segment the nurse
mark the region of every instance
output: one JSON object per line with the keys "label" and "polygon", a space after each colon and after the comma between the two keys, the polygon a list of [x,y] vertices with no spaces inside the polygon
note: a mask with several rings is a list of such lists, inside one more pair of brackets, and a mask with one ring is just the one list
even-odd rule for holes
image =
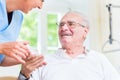
{"label": "nurse", "polygon": [[26,45],[27,45],[30,43],[26,41],[17,42],[16,40],[18,37],[21,27],[22,22],[23,20],[23,16],[22,11],[23,13],[27,13],[33,8],[37,8],[41,9],[42,7],[43,1],[41,0],[0,0],[0,66],[9,66],[21,63],[24,64],[25,62],[25,58],[30,55],[30,51],[28,49]]}

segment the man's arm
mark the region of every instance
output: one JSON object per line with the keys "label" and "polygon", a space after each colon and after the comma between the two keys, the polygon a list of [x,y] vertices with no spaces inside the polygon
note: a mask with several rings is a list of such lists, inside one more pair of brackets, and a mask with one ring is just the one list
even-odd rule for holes
{"label": "man's arm", "polygon": [[[44,57],[42,55],[36,56],[35,55],[33,56],[34,55],[31,56],[27,59],[25,64],[22,65],[22,70],[21,68],[20,74],[18,78],[18,80],[32,80],[32,76],[31,76],[33,71],[35,71],[35,69],[36,69],[43,66],[44,65],[46,65],[46,62],[44,62]],[[35,74],[37,75],[40,73]]]}

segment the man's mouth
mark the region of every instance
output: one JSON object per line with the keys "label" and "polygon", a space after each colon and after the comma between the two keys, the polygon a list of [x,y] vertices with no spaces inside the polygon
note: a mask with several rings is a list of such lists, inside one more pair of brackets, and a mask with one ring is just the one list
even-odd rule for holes
{"label": "man's mouth", "polygon": [[63,37],[64,36],[72,36],[72,34],[62,34],[61,36]]}

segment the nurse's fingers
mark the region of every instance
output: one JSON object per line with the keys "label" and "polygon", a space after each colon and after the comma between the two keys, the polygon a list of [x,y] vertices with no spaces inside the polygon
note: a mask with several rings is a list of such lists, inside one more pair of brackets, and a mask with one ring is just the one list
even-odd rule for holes
{"label": "nurse's fingers", "polygon": [[25,60],[20,57],[16,54],[13,54],[12,57],[22,64],[25,64],[26,63]]}

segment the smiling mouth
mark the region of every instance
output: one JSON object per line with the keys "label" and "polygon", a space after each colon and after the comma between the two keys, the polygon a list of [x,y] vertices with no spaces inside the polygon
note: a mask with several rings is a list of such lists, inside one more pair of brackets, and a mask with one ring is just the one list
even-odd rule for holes
{"label": "smiling mouth", "polygon": [[61,36],[63,37],[64,36],[73,36],[70,34],[62,34]]}

